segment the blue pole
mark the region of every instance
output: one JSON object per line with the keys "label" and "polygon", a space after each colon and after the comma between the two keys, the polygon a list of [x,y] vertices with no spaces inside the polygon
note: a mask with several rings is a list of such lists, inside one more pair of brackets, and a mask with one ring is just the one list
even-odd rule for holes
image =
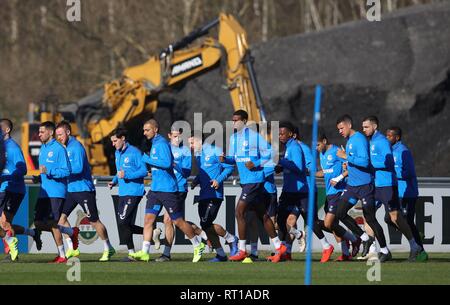
{"label": "blue pole", "polygon": [[315,184],[316,164],[317,152],[316,148],[317,142],[318,126],[320,118],[321,88],[322,89],[320,85],[317,84],[315,94],[315,104],[313,121],[312,142],[311,151],[312,149],[312,166],[310,174],[309,182],[309,197],[307,219],[307,248],[306,257],[305,280],[305,285],[311,285],[312,281],[312,253],[313,215],[313,211],[316,207],[314,197],[315,192],[314,188]]}

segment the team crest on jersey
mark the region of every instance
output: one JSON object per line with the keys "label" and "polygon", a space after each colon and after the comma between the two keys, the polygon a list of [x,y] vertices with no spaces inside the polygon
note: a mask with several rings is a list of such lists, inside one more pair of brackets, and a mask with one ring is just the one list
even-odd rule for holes
{"label": "team crest on jersey", "polygon": [[350,144],[349,147],[350,151],[352,148],[352,144]]}
{"label": "team crest on jersey", "polygon": [[376,150],[375,149],[375,145],[372,145],[371,148],[372,151]]}
{"label": "team crest on jersey", "polygon": [[78,210],[77,212],[77,216],[76,225],[79,229],[80,230],[79,235],[79,240],[83,243],[87,245],[89,245],[95,242],[98,238],[99,237],[95,229],[91,224],[88,217],[87,216],[82,210]]}
{"label": "team crest on jersey", "polygon": [[205,156],[205,161],[209,161],[211,156]]}
{"label": "team crest on jersey", "polygon": [[130,159],[129,161],[129,157],[127,157],[124,159],[124,163],[129,163]]}
{"label": "team crest on jersey", "polygon": [[152,150],[152,154],[156,154],[156,149],[154,147]]}
{"label": "team crest on jersey", "polygon": [[174,158],[179,158],[180,157],[180,153],[179,152],[175,152],[174,154]]}
{"label": "team crest on jersey", "polygon": [[69,157],[71,157],[71,151],[67,151],[68,158]]}
{"label": "team crest on jersey", "polygon": [[330,161],[333,159],[332,155],[328,155],[327,160]]}
{"label": "team crest on jersey", "polygon": [[49,159],[50,158],[53,157],[54,154],[53,151],[50,151],[48,154]]}

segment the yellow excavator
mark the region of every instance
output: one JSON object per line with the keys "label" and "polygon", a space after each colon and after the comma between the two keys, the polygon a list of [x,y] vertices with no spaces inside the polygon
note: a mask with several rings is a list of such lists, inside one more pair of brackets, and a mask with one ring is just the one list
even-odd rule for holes
{"label": "yellow excavator", "polygon": [[[38,156],[41,143],[38,138],[38,130],[40,122],[49,121],[58,122],[64,119],[72,123],[72,132],[85,147],[93,174],[99,176],[110,175],[112,171],[108,156],[108,149],[112,149],[108,140],[111,133],[119,124],[148,119],[158,109],[158,95],[174,86],[207,72],[219,65],[221,61],[226,62],[226,84],[235,110],[244,109],[249,113],[249,119],[256,122],[267,121],[262,106],[262,101],[252,63],[253,59],[251,55],[245,31],[232,15],[220,14],[218,18],[195,30],[182,39],[170,45],[160,52],[159,56],[152,56],[145,64],[127,68],[120,79],[105,84],[104,88],[74,104],[63,105],[56,110],[50,110],[44,105],[38,106],[30,105],[29,121],[22,124],[22,140],[21,144],[27,163],[28,175],[36,175],[38,171]],[[208,34],[211,29],[218,26],[218,39],[205,37],[199,45],[190,46],[192,42]]]}

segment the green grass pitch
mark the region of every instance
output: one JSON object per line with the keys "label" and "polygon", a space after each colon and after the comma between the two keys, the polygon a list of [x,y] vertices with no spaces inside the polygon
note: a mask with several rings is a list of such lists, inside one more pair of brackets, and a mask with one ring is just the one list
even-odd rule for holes
{"label": "green grass pitch", "polygon": [[[55,255],[43,254],[22,254],[18,263],[0,263],[0,279],[2,284],[156,284],[164,285],[175,284],[188,284],[192,285],[211,284],[238,285],[272,284],[295,285],[304,284],[305,254],[294,253],[294,260],[289,262],[283,262],[276,264],[263,261],[259,261],[249,264],[233,262],[217,263],[209,263],[206,261],[215,255],[207,253],[198,264],[191,263],[192,254],[173,254],[173,261],[168,263],[144,262],[125,263],[120,261],[126,254],[119,254],[114,255],[111,262],[103,263],[98,262],[99,254],[80,254],[81,282],[69,282],[66,277],[67,271],[72,267],[64,264],[56,265],[48,263]],[[408,253],[393,253],[394,260],[380,265],[381,282],[368,282],[367,277],[368,270],[373,267],[359,261],[345,262],[331,262],[324,264],[319,263],[320,254],[313,255],[313,284],[446,284],[450,284],[450,253],[430,253],[430,261],[423,263],[410,263],[406,261]],[[160,254],[152,254],[152,258],[156,258]],[[339,254],[333,254],[334,258]]]}

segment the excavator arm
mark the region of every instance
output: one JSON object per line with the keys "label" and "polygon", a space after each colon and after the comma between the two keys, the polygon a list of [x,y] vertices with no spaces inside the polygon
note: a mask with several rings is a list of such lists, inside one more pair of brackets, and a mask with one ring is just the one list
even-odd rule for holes
{"label": "excavator arm", "polygon": [[[226,83],[235,110],[242,109],[249,113],[249,119],[258,122],[266,120],[262,105],[262,101],[252,63],[253,59],[248,45],[246,33],[237,21],[231,15],[220,14],[219,18],[195,30],[182,39],[170,45],[160,52],[159,56],[152,56],[146,63],[126,69],[121,79],[107,83],[104,87],[101,109],[107,114],[98,119],[92,120],[80,127],[79,139],[85,145],[94,175],[110,175],[107,158],[104,152],[104,141],[119,124],[130,121],[142,115],[155,113],[158,107],[158,95],[162,92],[177,84],[188,80],[208,71],[219,63],[222,59],[226,58]],[[191,43],[208,34],[210,30],[219,25],[218,40],[206,36],[200,45],[189,47]]]}

